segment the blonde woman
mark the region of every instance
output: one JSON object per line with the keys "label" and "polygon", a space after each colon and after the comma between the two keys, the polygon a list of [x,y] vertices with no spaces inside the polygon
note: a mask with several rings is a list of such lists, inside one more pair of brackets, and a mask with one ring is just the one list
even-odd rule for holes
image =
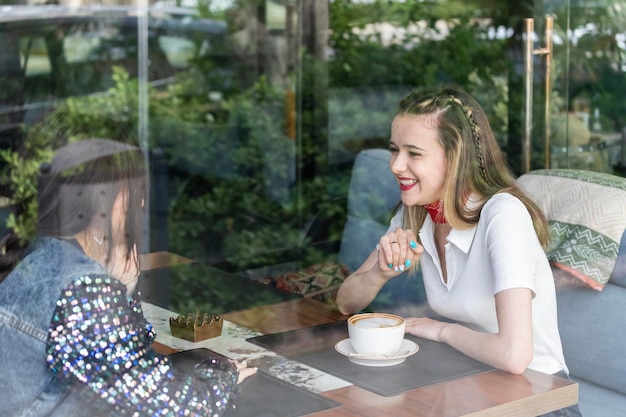
{"label": "blonde woman", "polygon": [[[442,321],[426,317],[407,318],[407,332],[416,336],[448,344],[466,355],[504,371],[520,374],[528,368],[551,374],[567,376],[568,370],[564,359],[558,327],[555,290],[551,269],[544,251],[549,239],[548,225],[539,208],[518,188],[498,146],[484,111],[472,97],[460,88],[448,86],[440,89],[416,89],[401,100],[397,114],[392,121],[389,148],[391,152],[390,168],[397,180],[401,193],[401,204],[388,229],[366,260],[342,285],[337,296],[338,307],[343,314],[357,313],[367,306],[386,282],[407,270],[414,270],[419,261],[429,308],[448,320]],[[577,406],[572,408],[555,415],[578,415]]]}

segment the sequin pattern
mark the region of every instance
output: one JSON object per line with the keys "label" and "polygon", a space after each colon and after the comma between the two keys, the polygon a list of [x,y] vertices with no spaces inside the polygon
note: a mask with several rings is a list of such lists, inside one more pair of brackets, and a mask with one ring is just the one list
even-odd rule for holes
{"label": "sequin pattern", "polygon": [[95,396],[95,401],[89,401],[98,408],[109,408],[118,416],[219,416],[232,405],[236,394],[238,373],[233,364],[218,358],[205,360],[197,365],[193,375],[183,374],[172,368],[168,358],[157,354],[150,347],[155,337],[152,327],[145,319],[138,299],[127,299],[125,286],[117,281],[106,276],[81,276],[65,289],[59,299],[50,325],[48,337],[47,362],[52,372],[70,383],[82,382],[90,388],[86,391]]}

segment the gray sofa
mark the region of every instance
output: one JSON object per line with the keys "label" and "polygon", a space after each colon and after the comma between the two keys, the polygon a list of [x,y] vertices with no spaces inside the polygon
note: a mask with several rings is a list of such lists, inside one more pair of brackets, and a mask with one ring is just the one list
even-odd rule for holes
{"label": "gray sofa", "polygon": [[[338,261],[352,271],[356,270],[369,255],[382,235],[386,232],[391,217],[400,200],[400,193],[395,179],[389,168],[390,151],[383,149],[369,149],[359,152],[356,156],[351,177],[348,199],[347,216],[338,256]],[[419,275],[411,276],[405,273],[387,283],[367,309],[371,310],[392,312],[398,314],[407,314],[425,309],[425,292]]]}
{"label": "gray sofa", "polygon": [[566,360],[570,371],[571,378],[579,383],[579,404],[583,417],[626,417],[626,232],[621,239],[619,255],[611,279],[601,292],[582,287],[569,287],[559,289],[557,295],[560,331]]}
{"label": "gray sofa", "polygon": [[[584,417],[626,417],[626,234],[624,233],[619,244],[619,252],[610,279],[601,292],[586,287],[573,285],[557,285],[557,296],[560,330],[566,359],[572,379],[579,383],[579,406]],[[382,148],[361,151],[355,160],[348,199],[348,216],[338,258],[353,272],[368,255],[382,234],[386,231],[389,219],[399,200],[398,187],[388,167],[390,153]],[[424,294],[413,285],[408,292],[406,283],[420,279],[419,275],[412,278],[391,280],[378,297],[399,297],[400,302],[393,307],[401,309],[404,302],[406,312],[418,311],[423,308]],[[375,300],[369,309],[377,309],[376,304],[381,300]],[[616,215],[626,216],[625,212]]]}

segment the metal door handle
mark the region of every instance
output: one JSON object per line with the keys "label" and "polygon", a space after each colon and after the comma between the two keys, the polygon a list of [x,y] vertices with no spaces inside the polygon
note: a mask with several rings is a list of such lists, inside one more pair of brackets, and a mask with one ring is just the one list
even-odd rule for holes
{"label": "metal door handle", "polygon": [[532,127],[533,81],[533,57],[536,55],[545,56],[545,106],[544,123],[545,169],[550,168],[550,130],[551,108],[551,85],[553,42],[552,44],[553,22],[553,17],[545,16],[545,47],[534,50],[534,43],[533,39],[534,31],[534,19],[530,18],[525,19],[525,42],[524,51],[525,63],[524,67],[525,79],[525,106],[524,110],[525,114],[523,146],[523,164],[524,172],[529,172],[531,167]]}

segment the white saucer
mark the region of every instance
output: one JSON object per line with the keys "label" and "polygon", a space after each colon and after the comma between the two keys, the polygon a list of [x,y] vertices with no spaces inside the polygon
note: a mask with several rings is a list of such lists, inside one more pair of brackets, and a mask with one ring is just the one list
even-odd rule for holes
{"label": "white saucer", "polygon": [[413,355],[419,350],[419,346],[414,342],[408,339],[404,339],[397,353],[390,357],[384,356],[378,356],[360,355],[354,350],[349,339],[344,339],[336,344],[335,347],[336,351],[345,356],[352,362],[359,365],[379,367],[396,365],[405,361],[407,357]]}

